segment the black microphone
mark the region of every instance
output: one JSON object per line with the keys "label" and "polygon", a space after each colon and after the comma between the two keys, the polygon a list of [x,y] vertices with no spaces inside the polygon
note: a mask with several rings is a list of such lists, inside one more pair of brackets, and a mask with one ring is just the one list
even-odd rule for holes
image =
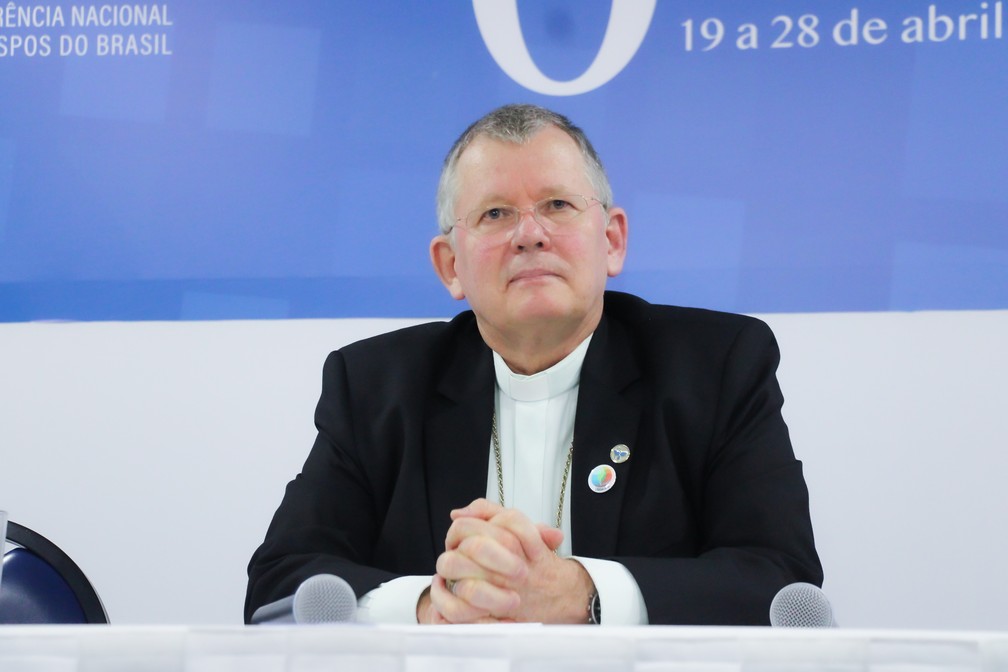
{"label": "black microphone", "polygon": [[781,589],[774,597],[770,606],[769,616],[772,627],[823,628],[836,627],[831,605],[824,592],[818,587],[812,584],[799,582],[790,584]]}
{"label": "black microphone", "polygon": [[327,574],[320,574],[310,577],[301,583],[294,594],[259,607],[252,615],[251,624],[310,624],[355,621],[357,599],[353,590],[347,582],[338,576]]}

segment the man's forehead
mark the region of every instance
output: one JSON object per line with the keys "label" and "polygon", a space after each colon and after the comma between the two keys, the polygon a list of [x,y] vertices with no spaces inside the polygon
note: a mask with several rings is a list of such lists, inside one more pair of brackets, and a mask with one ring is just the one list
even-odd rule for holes
{"label": "man's forehead", "polygon": [[487,187],[486,180],[498,179],[505,181],[512,178],[525,178],[554,183],[556,187],[572,188],[572,181],[580,181],[587,176],[583,157],[575,141],[562,130],[551,126],[539,131],[524,142],[502,139],[487,135],[481,135],[474,139],[460,156],[457,165],[457,172],[461,185],[467,190],[480,186]]}

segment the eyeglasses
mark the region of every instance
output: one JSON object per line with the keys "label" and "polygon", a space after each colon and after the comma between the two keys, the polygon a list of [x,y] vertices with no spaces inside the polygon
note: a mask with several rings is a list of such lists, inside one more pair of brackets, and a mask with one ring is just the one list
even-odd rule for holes
{"label": "eyeglasses", "polygon": [[575,194],[566,194],[544,198],[528,208],[520,208],[509,205],[491,205],[476,209],[456,220],[456,225],[463,227],[470,233],[477,236],[488,236],[503,235],[515,228],[525,213],[530,213],[535,221],[550,233],[554,233],[575,222],[589,209],[597,205],[604,205],[598,199]]}

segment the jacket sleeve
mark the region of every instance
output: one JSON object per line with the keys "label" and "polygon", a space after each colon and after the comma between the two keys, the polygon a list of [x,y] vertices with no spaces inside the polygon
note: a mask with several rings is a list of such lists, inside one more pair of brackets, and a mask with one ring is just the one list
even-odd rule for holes
{"label": "jacket sleeve", "polygon": [[[694,554],[675,557],[614,557],[632,572],[645,599],[651,624],[769,624],[769,605],[778,590],[789,583],[801,581],[822,585],[823,573],[814,545],[807,490],[800,462],[795,458],[781,410],[784,401],[775,375],[780,353],[771,330],[761,321],[746,319],[725,352],[719,373],[714,370],[709,393],[700,392],[711,412],[687,438],[670,426],[668,433],[684,485],[686,507],[691,508]],[[661,419],[662,425],[688,425],[696,419],[668,412]],[[708,389],[698,382],[696,389]]]}
{"label": "jacket sleeve", "polygon": [[[358,596],[398,575],[371,566],[372,553],[384,513],[375,492],[383,487],[377,476],[382,470],[372,462],[366,468],[358,452],[362,448],[355,435],[353,404],[347,380],[347,371],[343,355],[338,351],[330,354],[324,366],[322,391],[315,415],[318,435],[301,472],[288,484],[283,499],[270,524],[263,543],[254,554],[248,567],[249,579],[245,607],[245,622],[259,606],[292,594],[304,579],[320,573],[336,574],[349,582]],[[396,458],[390,454],[384,460]]]}

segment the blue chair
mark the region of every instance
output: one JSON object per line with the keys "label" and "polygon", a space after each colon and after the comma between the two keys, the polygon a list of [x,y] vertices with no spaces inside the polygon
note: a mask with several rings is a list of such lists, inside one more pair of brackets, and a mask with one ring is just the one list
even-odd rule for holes
{"label": "blue chair", "polygon": [[17,523],[7,522],[7,542],[16,546],[4,554],[2,577],[0,581],[0,624],[46,624],[65,623],[69,624],[108,623],[108,617],[97,593],[82,571],[70,557],[45,537]]}

